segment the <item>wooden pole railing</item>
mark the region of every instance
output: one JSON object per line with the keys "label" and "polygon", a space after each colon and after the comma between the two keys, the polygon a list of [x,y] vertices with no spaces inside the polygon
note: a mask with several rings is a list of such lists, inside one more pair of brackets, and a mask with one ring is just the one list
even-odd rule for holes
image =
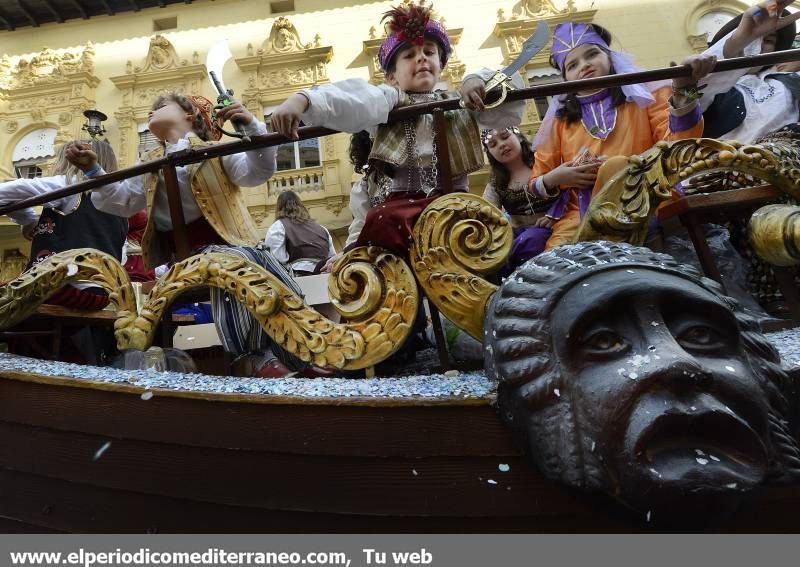
{"label": "wooden pole railing", "polygon": [[[0,215],[88,191],[118,181],[135,176],[162,170],[166,180],[175,177],[175,167],[196,163],[212,158],[281,144],[294,141],[280,134],[270,134],[262,136],[255,136],[248,142],[239,141],[223,143],[197,150],[188,149],[166,155],[162,158],[104,175],[43,195],[17,202],[0,208]],[[691,76],[691,68],[688,64],[660,69],[556,83],[509,91],[506,98],[507,102],[538,97],[589,91],[625,85]],[[717,62],[713,70],[715,73],[747,68],[772,66],[779,63],[800,60],[800,48],[748,57],[733,58]],[[453,98],[398,108],[389,113],[389,123],[405,120],[424,114],[458,109],[459,99]],[[180,207],[180,199],[177,193],[177,186],[170,188],[168,183],[168,194],[177,250],[189,251],[182,211],[174,210]],[[299,139],[309,139],[339,133],[329,128],[311,126],[299,128]],[[169,194],[174,190],[176,195],[170,198]]]}

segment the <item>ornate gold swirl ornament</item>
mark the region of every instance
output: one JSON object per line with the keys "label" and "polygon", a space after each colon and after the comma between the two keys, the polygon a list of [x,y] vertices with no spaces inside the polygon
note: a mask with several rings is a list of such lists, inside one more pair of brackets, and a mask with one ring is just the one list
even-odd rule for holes
{"label": "ornate gold swirl ornament", "polygon": [[215,252],[202,253],[175,264],[158,282],[147,298],[138,316],[134,320],[117,321],[115,331],[119,348],[144,350],[151,345],[156,327],[169,306],[178,295],[193,288],[207,286],[226,290],[251,313],[266,332],[281,346],[304,361],[331,368],[356,369],[372,366],[395,352],[408,336],[415,317],[418,301],[413,274],[401,260],[376,248],[353,250],[335,264],[329,287],[335,307],[352,320],[344,324],[334,323],[304,303],[302,299],[263,268],[241,257]]}
{"label": "ornate gold swirl ornament", "polygon": [[14,326],[28,317],[45,301],[65,284],[77,281],[91,282],[109,292],[109,301],[116,306],[118,315],[117,322],[124,321],[133,322],[136,314],[136,305],[133,290],[126,271],[114,257],[93,249],[75,249],[50,256],[0,287],[0,328],[4,329]]}
{"label": "ornate gold swirl ornament", "polygon": [[482,341],[486,304],[498,287],[481,277],[499,270],[504,264],[511,250],[512,232],[507,220],[498,209],[480,197],[462,193],[454,193],[436,199],[425,209],[414,227],[413,235],[414,239],[410,252],[411,264],[419,282],[429,300],[451,321],[477,339]]}
{"label": "ornate gold swirl ornament", "polygon": [[670,198],[672,186],[701,172],[720,170],[738,171],[760,179],[777,187],[796,197],[800,197],[800,163],[797,152],[789,142],[779,141],[755,145],[743,145],[739,143],[700,138],[669,142],[660,142],[642,154],[630,157],[627,166],[610,178],[592,200],[576,235],[575,242],[603,239],[641,245],[645,239],[651,218],[659,204]]}

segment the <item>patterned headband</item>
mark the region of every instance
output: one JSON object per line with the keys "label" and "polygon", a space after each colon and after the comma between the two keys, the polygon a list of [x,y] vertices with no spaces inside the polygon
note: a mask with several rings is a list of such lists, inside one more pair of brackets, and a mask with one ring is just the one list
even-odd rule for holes
{"label": "patterned headband", "polygon": [[487,147],[489,142],[495,136],[491,133],[496,130],[500,131],[505,130],[513,133],[519,135],[520,131],[518,127],[513,126],[502,129],[486,129],[482,130],[481,136],[481,140],[484,146]]}
{"label": "patterned headband", "polygon": [[[222,132],[217,128],[212,120],[211,114],[215,105],[208,99],[200,95],[190,95],[186,97],[198,111],[209,132],[209,134],[214,141],[220,140],[222,136]],[[218,119],[217,123],[221,126]]]}
{"label": "patterned headband", "polygon": [[605,41],[594,29],[591,25],[587,24],[571,22],[566,22],[557,25],[554,31],[551,55],[559,70],[563,72],[563,65],[568,53],[577,47],[586,44],[594,44],[609,49],[608,45]]}

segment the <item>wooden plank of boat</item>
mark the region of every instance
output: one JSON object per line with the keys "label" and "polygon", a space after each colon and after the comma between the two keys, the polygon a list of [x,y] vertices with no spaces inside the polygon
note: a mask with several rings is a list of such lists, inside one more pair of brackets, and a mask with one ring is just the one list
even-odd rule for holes
{"label": "wooden plank of boat", "polygon": [[[137,385],[15,371],[7,363],[0,372],[0,476],[7,490],[0,500],[0,515],[22,531],[29,525],[65,531],[578,531],[636,531],[649,529],[645,519],[631,518],[604,501],[571,492],[542,478],[520,455],[496,415],[491,390],[480,396],[377,397],[333,398],[148,389]],[[797,488],[766,490],[734,519],[709,529],[740,531],[791,531],[799,528],[794,511],[800,499]],[[110,376],[121,371],[103,369]]]}

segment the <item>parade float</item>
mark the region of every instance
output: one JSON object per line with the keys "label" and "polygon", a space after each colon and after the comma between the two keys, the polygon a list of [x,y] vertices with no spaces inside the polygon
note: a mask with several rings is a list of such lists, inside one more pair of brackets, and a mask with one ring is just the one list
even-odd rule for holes
{"label": "parade float", "polygon": [[[447,194],[430,204],[416,225],[408,262],[375,247],[352,249],[334,264],[327,288],[340,322],[324,317],[256,264],[217,253],[189,255],[185,232],[175,231],[178,260],[137,303],[133,286],[117,260],[87,248],[55,254],[0,289],[0,327],[10,330],[31,316],[50,294],[69,281],[90,281],[105,288],[115,309],[114,332],[120,353],[148,351],[175,298],[208,286],[226,289],[245,305],[274,340],[302,360],[344,372],[371,368],[395,353],[409,335],[422,300],[483,344],[484,371],[380,378],[265,379],[75,365],[5,354],[0,357],[0,477],[5,488],[0,503],[0,525],[7,531],[152,532],[430,532],[797,531],[795,508],[800,504],[796,361],[778,355],[788,339],[765,338],[757,320],[726,295],[720,284],[667,256],[641,247],[658,205],[670,198],[673,186],[700,173],[723,170],[745,173],[778,194],[800,198],[800,155],[793,145],[780,141],[748,146],[709,138],[658,144],[630,161],[594,198],[573,244],[537,256],[503,281],[492,278],[510,252],[511,230],[502,212],[477,196]],[[800,261],[797,206],[775,205],[754,215],[753,247],[772,263],[795,264]],[[198,151],[186,150],[62,190],[62,194],[86,191],[107,182],[162,169],[168,193],[176,195],[174,167],[285,141],[276,134]],[[687,70],[676,68],[506,92],[508,100],[669,77]],[[393,121],[431,111],[438,121],[459,101],[445,100],[395,110]],[[749,66],[798,57],[791,51],[719,64]],[[305,128],[302,138],[330,134],[319,128]],[[180,208],[172,210],[174,227],[182,227]],[[446,158],[446,139],[436,145]]]}

